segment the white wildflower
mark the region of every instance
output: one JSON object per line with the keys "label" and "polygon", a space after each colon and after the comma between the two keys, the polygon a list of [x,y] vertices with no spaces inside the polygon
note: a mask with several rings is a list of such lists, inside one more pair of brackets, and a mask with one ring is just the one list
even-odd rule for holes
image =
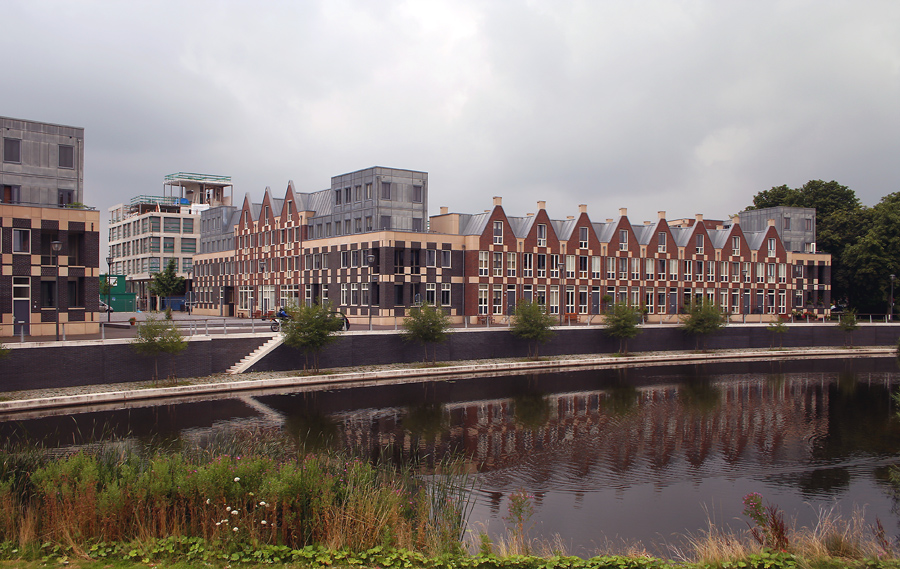
{"label": "white wildflower", "polygon": [[239,482],[240,480],[240,478],[239,477],[235,477],[234,480],[234,482]]}

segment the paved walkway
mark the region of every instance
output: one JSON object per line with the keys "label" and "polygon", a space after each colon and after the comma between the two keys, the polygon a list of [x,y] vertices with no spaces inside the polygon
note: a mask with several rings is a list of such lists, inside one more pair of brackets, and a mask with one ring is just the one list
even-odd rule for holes
{"label": "paved walkway", "polygon": [[277,389],[282,393],[313,387],[345,386],[404,381],[427,381],[429,377],[441,380],[456,376],[466,377],[515,373],[551,372],[565,369],[664,365],[749,360],[782,360],[807,358],[881,357],[897,354],[896,347],[873,347],[721,350],[705,352],[658,352],[619,356],[615,354],[593,354],[551,357],[539,360],[508,359],[461,361],[442,367],[426,367],[419,364],[394,364],[325,370],[317,376],[296,371],[274,372],[259,372],[237,375],[218,374],[211,376],[179,380],[179,385],[166,387],[150,382],[95,385],[56,389],[11,392],[3,393],[0,402],[0,420],[25,417],[27,412],[63,412],[82,411],[109,405],[170,403],[176,400],[207,399]]}

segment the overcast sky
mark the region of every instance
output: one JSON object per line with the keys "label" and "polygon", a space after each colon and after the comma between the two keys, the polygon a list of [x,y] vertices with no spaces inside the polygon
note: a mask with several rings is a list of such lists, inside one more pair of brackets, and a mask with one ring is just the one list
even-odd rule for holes
{"label": "overcast sky", "polygon": [[247,192],[258,202],[269,185],[280,198],[291,179],[302,192],[328,188],[332,176],[376,165],[428,171],[430,214],[445,204],[453,211],[477,212],[491,207],[491,196],[499,195],[510,215],[524,215],[545,199],[550,216],[564,219],[585,202],[594,221],[612,217],[624,206],[633,222],[654,218],[663,209],[670,219],[704,213],[707,218],[723,218],[747,206],[756,192],[784,183],[796,188],[811,179],[835,180],[852,188],[867,206],[900,188],[900,1],[880,1],[501,1],[465,0],[406,2],[380,0],[303,2],[83,1],[2,0],[0,115],[85,127],[85,202],[102,210],[140,194],[161,194],[164,175],[180,171],[231,175],[238,204]]}

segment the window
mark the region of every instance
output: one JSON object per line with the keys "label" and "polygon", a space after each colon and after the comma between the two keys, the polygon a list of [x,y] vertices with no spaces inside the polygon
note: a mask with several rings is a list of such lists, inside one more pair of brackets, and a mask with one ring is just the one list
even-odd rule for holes
{"label": "window", "polygon": [[348,284],[343,282],[340,286],[340,306],[346,306],[349,304],[348,299]]}
{"label": "window", "polygon": [[703,254],[704,252],[704,236],[700,234],[696,235],[696,253],[699,254]]}
{"label": "window", "polygon": [[349,266],[349,251],[341,251],[340,254],[340,267],[343,268],[348,268]]}
{"label": "window", "polygon": [[436,305],[436,283],[426,283],[425,288],[425,302],[431,305]]}
{"label": "window", "polygon": [[787,231],[791,230],[791,218],[787,216],[786,215],[783,219],[783,229]]}
{"label": "window", "polygon": [[150,219],[150,232],[160,232],[160,217],[152,216]]}
{"label": "window", "polygon": [[381,230],[389,230],[391,227],[391,216],[381,216]]}
{"label": "window", "polygon": [[365,186],[365,199],[367,200],[371,200],[373,196],[372,195],[372,183],[366,183]]}
{"label": "window", "polygon": [[502,221],[493,221],[493,244],[498,245],[503,245],[503,225]]}
{"label": "window", "polygon": [[2,185],[2,194],[0,194],[0,200],[4,203],[16,203],[20,202],[21,198],[21,190],[20,186],[6,185]]}
{"label": "window", "polygon": [[536,276],[540,278],[546,278],[546,268],[547,256],[544,254],[538,254],[537,259]]}
{"label": "window", "polygon": [[24,229],[13,229],[13,238],[12,249],[13,253],[30,253],[30,230]]}
{"label": "window", "polygon": [[731,269],[732,272],[731,277],[731,282],[740,282],[740,262],[731,262]]}
{"label": "window", "polygon": [[342,189],[338,189],[334,191],[335,197],[335,204],[339,206],[342,202]]}
{"label": "window", "polygon": [[181,251],[184,253],[196,253],[196,238],[182,238],[181,243]]}
{"label": "window", "polygon": [[602,275],[602,257],[598,256],[592,256],[591,259],[591,279],[600,279]]}
{"label": "window", "polygon": [[182,222],[182,233],[194,233],[194,219],[184,219]]}
{"label": "window", "polygon": [[556,254],[552,254],[549,258],[549,264],[550,272],[549,274],[551,278],[558,278],[560,275],[560,256]]}
{"label": "window", "polygon": [[442,283],[441,288],[441,304],[448,307],[451,303],[451,283]]}
{"label": "window", "polygon": [[365,225],[366,231],[370,232],[373,231],[373,217],[368,215],[365,219]]}
{"label": "window", "polygon": [[502,285],[494,285],[492,293],[492,313],[496,315],[502,314]]}
{"label": "window", "polygon": [[362,186],[358,185],[357,184],[354,188],[354,201],[358,202],[362,200]]}
{"label": "window", "polygon": [[478,315],[484,315],[488,314],[488,307],[489,285],[484,284],[479,286],[478,293]]}
{"label": "window", "polygon": [[537,247],[547,247],[547,233],[545,224],[537,224]]}
{"label": "window", "polygon": [[778,282],[781,283],[786,283],[786,264],[780,263],[782,264],[778,264]]}
{"label": "window", "polygon": [[422,232],[423,230],[423,225],[422,218],[414,217],[412,219],[412,231],[415,232]]}
{"label": "window", "polygon": [[420,185],[413,185],[412,192],[412,201],[415,203],[423,203],[423,187]]}
{"label": "window", "polygon": [[523,277],[533,277],[533,253],[523,253]]}
{"label": "window", "polygon": [[776,239],[774,238],[768,238],[768,256],[771,257],[775,257],[776,255]]}
{"label": "window", "polygon": [[41,281],[41,306],[44,308],[53,308],[57,306],[57,282],[53,281]]}
{"label": "window", "polygon": [[628,257],[619,257],[618,260],[619,267],[618,268],[618,278],[624,280],[628,278]]}
{"label": "window", "polygon": [[615,279],[615,274],[616,268],[615,264],[616,260],[614,257],[606,257],[606,279]]}
{"label": "window", "polygon": [[628,251],[628,231],[623,229],[619,231],[619,251]]}
{"label": "window", "polygon": [[645,280],[654,280],[654,274],[655,264],[654,259],[648,257],[645,261]]}
{"label": "window", "polygon": [[58,150],[58,168],[72,169],[75,167],[74,152],[74,147],[69,145],[59,145]]}
{"label": "window", "polygon": [[588,227],[579,227],[579,247],[583,249],[588,249]]}
{"label": "window", "polygon": [[640,258],[630,258],[631,280],[640,280]]}
{"label": "window", "polygon": [[174,253],[174,237],[165,237],[163,240],[163,252],[170,253]]}
{"label": "window", "polygon": [[451,268],[451,260],[452,256],[451,254],[451,250],[441,250],[441,267],[446,268]]}
{"label": "window", "polygon": [[351,189],[350,187],[346,187],[344,190],[344,203],[349,204],[352,202],[352,198]]}
{"label": "window", "polygon": [[732,256],[736,256],[740,255],[740,238],[737,236],[733,236],[732,239]]}
{"label": "window", "polygon": [[426,249],[426,258],[425,267],[436,267],[436,251],[433,249]]}
{"label": "window", "polygon": [[359,283],[351,283],[351,290],[350,305],[359,305]]}
{"label": "window", "polygon": [[666,238],[666,232],[658,232],[658,253],[665,253],[667,245]]}
{"label": "window", "polygon": [[812,231],[812,219],[808,218],[804,220],[805,222],[805,231]]}
{"label": "window", "polygon": [[391,200],[391,182],[382,182],[381,191],[381,199]]}
{"label": "window", "polygon": [[756,283],[763,283],[765,280],[765,267],[763,263],[756,263]]}
{"label": "window", "polygon": [[[149,252],[160,252],[160,237],[151,237],[149,241]],[[171,238],[166,238],[169,239]]]}
{"label": "window", "polygon": [[516,277],[516,259],[517,255],[513,252],[507,252],[507,277]]}
{"label": "window", "polygon": [[3,161],[9,163],[21,163],[21,139],[4,138],[3,153]]}
{"label": "window", "polygon": [[585,256],[579,256],[579,278],[586,279],[588,276],[588,266],[589,260],[588,262],[589,257]]}
{"label": "window", "polygon": [[565,264],[566,278],[574,278],[576,270],[576,257],[573,255],[567,255],[565,259]]}
{"label": "window", "polygon": [[693,268],[693,262],[689,260],[684,260],[684,281],[688,281],[692,280]]}
{"label": "window", "polygon": [[489,272],[489,252],[485,251],[479,251],[479,264],[478,266],[479,276],[488,276]]}
{"label": "window", "polygon": [[180,219],[172,217],[167,217],[163,219],[163,231],[166,233],[180,233],[181,229]]}

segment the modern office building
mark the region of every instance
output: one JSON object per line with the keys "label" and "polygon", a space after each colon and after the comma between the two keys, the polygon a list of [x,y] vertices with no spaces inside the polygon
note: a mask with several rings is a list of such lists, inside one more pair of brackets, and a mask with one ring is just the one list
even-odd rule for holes
{"label": "modern office building", "polygon": [[[518,217],[506,214],[500,197],[493,198],[493,208],[477,214],[451,213],[444,207],[424,225],[427,184],[427,173],[383,168],[372,168],[332,178],[332,189],[309,193],[298,192],[290,182],[283,198],[273,197],[268,187],[260,204],[245,198],[234,229],[235,248],[230,281],[237,292],[231,307],[218,305],[227,296],[212,277],[204,283],[199,306],[211,314],[230,313],[241,316],[263,314],[281,305],[327,301],[353,319],[389,323],[415,305],[426,302],[445,308],[454,320],[481,323],[507,320],[521,300],[537,300],[563,321],[592,321],[611,300],[643,307],[650,321],[675,322],[687,303],[703,300],[718,304],[736,319],[756,314],[764,321],[798,310],[827,308],[830,299],[830,255],[792,252],[785,249],[773,218],[750,232],[737,220],[705,220],[702,215],[667,222],[665,212],[659,212],[657,220],[633,225],[623,207],[618,217],[595,223],[588,215],[586,204],[566,219],[551,219],[542,200],[534,213]],[[823,269],[812,278],[805,271],[810,262]]]}
{"label": "modern office building", "polygon": [[0,301],[0,337],[23,334],[38,336],[91,334],[99,332],[99,212],[84,205],[84,128],[0,117],[0,136],[2,140],[2,159],[0,163]]}
{"label": "modern office building", "polygon": [[231,177],[179,172],[165,176],[162,195],[138,195],[125,204],[119,204],[109,208],[109,235],[110,255],[113,259],[110,273],[125,276],[129,292],[137,294],[139,308],[153,308],[149,286],[154,274],[164,270],[171,260],[175,260],[177,275],[190,280],[193,269],[193,256],[197,253],[201,235],[200,229],[201,213],[212,207],[231,205]]}

